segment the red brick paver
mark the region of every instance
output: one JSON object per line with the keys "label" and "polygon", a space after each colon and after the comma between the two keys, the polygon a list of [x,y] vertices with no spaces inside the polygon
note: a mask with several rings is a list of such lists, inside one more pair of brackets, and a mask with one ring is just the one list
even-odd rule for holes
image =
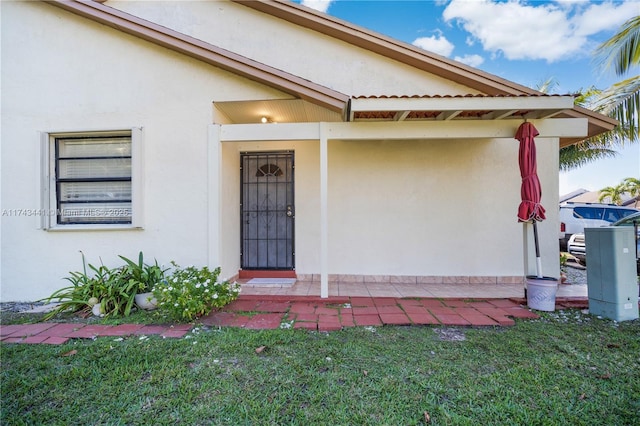
{"label": "red brick paver", "polygon": [[[354,326],[414,325],[487,326],[511,326],[515,324],[514,318],[538,318],[537,314],[526,308],[526,300],[518,299],[448,299],[345,297],[334,297],[323,299],[313,296],[242,296],[237,300],[199,320],[204,325],[226,327],[244,327],[250,329],[278,329],[283,320],[293,323],[293,329],[335,331]],[[0,326],[0,339],[3,343],[62,344],[73,338],[94,338],[102,336],[124,336],[159,335],[165,338],[182,338],[192,330],[194,324],[156,325],[124,324],[115,326],[105,325],[90,325],[71,323],[39,323],[37,324],[9,325]],[[579,307],[588,306],[587,298],[557,300],[557,308]]]}
{"label": "red brick paver", "polygon": [[306,314],[313,314],[315,311],[315,306],[314,304],[306,303],[300,303],[294,302],[291,306],[289,313]]}
{"label": "red brick paver", "polygon": [[180,338],[184,336],[189,333],[189,330],[173,329],[168,329],[160,335],[164,338]]}
{"label": "red brick paver", "polygon": [[439,313],[434,313],[434,316],[439,320],[441,324],[445,325],[464,326],[473,325],[468,321],[461,316],[457,314]]}
{"label": "red brick paver", "polygon": [[114,326],[104,325],[87,325],[74,331],[66,335],[66,337],[75,338],[95,338],[101,334],[105,335],[104,334]]}
{"label": "red brick paver", "polygon": [[423,313],[419,312],[407,312],[407,316],[411,319],[412,322],[417,325],[422,325],[439,324],[439,322],[434,316],[425,311]]}
{"label": "red brick paver", "polygon": [[357,326],[379,326],[383,324],[378,314],[365,314],[363,315],[354,315],[354,321]]}
{"label": "red brick paver", "polygon": [[39,334],[44,335],[51,337],[66,337],[70,334],[79,329],[84,327],[84,324],[63,323],[59,323]]}
{"label": "red brick paver", "polygon": [[132,334],[137,335],[158,335],[163,333],[168,328],[167,326],[151,325],[146,325],[141,328],[138,329]]}
{"label": "red brick paver", "polygon": [[411,321],[406,314],[402,313],[380,313],[379,315],[381,320],[384,324],[395,325],[411,325]]}
{"label": "red brick paver", "polygon": [[66,343],[66,342],[71,339],[63,337],[54,336],[50,337],[48,337],[45,341],[41,342],[45,344],[60,345]]}
{"label": "red brick paver", "polygon": [[266,313],[264,314],[257,314],[250,318],[245,327],[249,329],[274,329],[279,328],[280,324],[282,321],[283,315],[279,313]]}

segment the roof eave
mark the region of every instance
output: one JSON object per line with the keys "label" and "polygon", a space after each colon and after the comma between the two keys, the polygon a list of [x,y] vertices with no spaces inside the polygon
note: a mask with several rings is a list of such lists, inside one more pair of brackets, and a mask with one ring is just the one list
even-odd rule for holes
{"label": "roof eave", "polygon": [[574,106],[572,109],[564,111],[562,115],[567,117],[576,118],[588,118],[588,134],[586,138],[569,138],[560,140],[560,146],[561,148],[581,142],[587,139],[613,130],[619,123],[616,119],[610,117],[579,106]]}
{"label": "roof eave", "polygon": [[[540,95],[540,92],[535,90],[452,60],[380,34],[287,0],[230,0],[256,10],[321,33],[425,71],[480,91],[489,95]],[[567,116],[574,117],[587,118],[589,122],[588,138],[610,131],[618,124],[617,120],[584,108],[575,106],[573,109],[564,111]],[[573,139],[561,139],[560,145],[565,146],[577,143],[587,138],[577,138]]]}
{"label": "roof eave", "polygon": [[428,72],[491,95],[540,94],[535,90],[515,83],[458,62],[364,28],[297,4],[287,0],[230,0],[232,1],[298,25],[321,33]]}

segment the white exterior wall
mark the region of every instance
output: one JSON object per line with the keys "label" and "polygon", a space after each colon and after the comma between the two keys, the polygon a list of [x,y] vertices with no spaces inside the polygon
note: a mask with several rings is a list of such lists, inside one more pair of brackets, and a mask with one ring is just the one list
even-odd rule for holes
{"label": "white exterior wall", "polygon": [[[37,300],[66,284],[61,278],[81,268],[79,249],[91,263],[118,264],[117,254],[134,257],[142,250],[150,261],[205,265],[210,258],[211,244],[219,244],[223,277],[233,276],[239,268],[240,236],[239,209],[239,152],[291,149],[295,150],[296,268],[299,275],[320,273],[320,178],[319,141],[222,143],[220,217],[209,211],[211,142],[209,134],[213,101],[284,98],[284,94],[44,4],[34,2],[2,3],[2,210],[40,208],[38,187],[41,132],[143,128],[144,230],[119,231],[42,231],[37,217],[2,216],[1,300]],[[521,189],[517,158],[518,143],[514,140],[363,141],[329,141],[329,270],[330,274],[461,276],[521,276],[523,272],[522,226],[515,220]],[[225,1],[223,9],[234,13],[215,17],[226,48],[247,46],[243,54],[350,94],[466,93],[470,91],[372,54],[339,42],[335,53],[330,50],[331,39],[303,31],[297,44],[293,26]],[[557,139],[537,139],[539,168],[548,220],[539,225],[546,276],[558,276],[557,215]],[[259,46],[231,36],[239,22],[279,37],[284,30],[292,46]],[[336,73],[335,66],[347,57],[363,64],[360,76],[357,65]],[[176,16],[172,8],[157,8],[188,28],[191,17]],[[220,220],[219,241],[210,241],[211,220]],[[299,61],[300,50],[317,53],[318,62]],[[155,2],[132,2],[129,7],[153,9]],[[188,2],[187,7],[212,7],[204,2]],[[205,28],[200,14],[193,27]],[[533,258],[528,273],[535,272]]]}
{"label": "white exterior wall", "polygon": [[126,1],[106,1],[106,5],[119,9],[247,57],[352,96],[367,95],[444,95],[479,93],[474,90],[439,77],[428,74],[409,66],[269,15],[229,1],[162,1],[162,7],[158,7],[158,2]]}
{"label": "white exterior wall", "polygon": [[40,132],[104,130],[143,127],[144,151],[143,230],[111,231],[46,231],[39,229],[39,217],[3,215],[2,219],[1,300],[33,300],[45,297],[68,282],[60,280],[72,270],[81,270],[81,249],[90,263],[120,264],[117,254],[135,258],[141,250],[150,262],[155,258],[166,264],[173,260],[181,264],[206,264],[208,250],[207,227],[207,129],[212,120],[212,100],[277,98],[283,95],[273,90],[48,5],[37,2],[2,2],[2,187],[2,210],[39,209],[40,149]]}
{"label": "white exterior wall", "polygon": [[[329,141],[329,273],[336,275],[392,276],[503,277],[521,276],[528,265],[529,274],[535,274],[535,257],[530,257],[526,265],[523,256],[523,225],[517,222],[517,209],[520,202],[520,174],[517,161],[519,143],[515,140],[488,140],[362,141]],[[225,192],[224,247],[231,250],[224,254],[226,270],[232,271],[239,268],[239,191],[240,183],[238,169],[240,152],[295,150],[295,202],[296,270],[299,275],[319,274],[320,268],[319,142],[315,141],[295,142],[264,142],[222,143],[225,160],[224,187],[233,189]],[[538,225],[543,256],[543,271],[548,276],[558,276],[559,270],[556,224],[558,212],[556,207],[557,191],[546,191],[546,188],[557,188],[557,160],[558,140],[538,138],[538,158],[553,158],[538,165],[543,187],[543,205],[547,206],[547,220]],[[532,245],[531,225],[527,225],[530,241]]]}
{"label": "white exterior wall", "polygon": [[[330,219],[329,234],[330,272],[335,274],[445,276],[519,276],[523,272],[522,242],[522,225],[517,222],[516,214],[520,199],[520,175],[517,163],[518,147],[517,140],[452,140],[349,142],[334,141],[329,143],[330,184],[329,193]],[[557,141],[539,140],[540,158],[557,148]],[[550,176],[557,167],[554,163],[541,166],[541,173]],[[546,247],[558,242],[548,238],[545,225],[540,225]],[[556,193],[545,194],[546,205],[555,207]],[[549,259],[550,273],[558,264],[556,259]],[[549,224],[554,222],[555,211],[551,208]],[[353,187],[345,186],[342,182],[354,182]]]}

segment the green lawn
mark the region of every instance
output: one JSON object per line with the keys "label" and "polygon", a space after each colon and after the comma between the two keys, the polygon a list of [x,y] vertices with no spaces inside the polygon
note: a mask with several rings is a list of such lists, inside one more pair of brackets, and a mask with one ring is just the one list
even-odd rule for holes
{"label": "green lawn", "polygon": [[467,328],[409,327],[351,328],[329,334],[288,329],[256,331],[230,328],[196,329],[186,339],[164,339],[157,337],[99,338],[95,341],[73,341],[60,346],[16,344],[2,344],[1,425],[42,424],[98,424],[271,425],[280,424],[319,425],[403,425],[422,424],[445,425],[635,425],[640,424],[640,321],[617,323],[572,311],[544,314],[541,320],[518,321],[513,328]]}

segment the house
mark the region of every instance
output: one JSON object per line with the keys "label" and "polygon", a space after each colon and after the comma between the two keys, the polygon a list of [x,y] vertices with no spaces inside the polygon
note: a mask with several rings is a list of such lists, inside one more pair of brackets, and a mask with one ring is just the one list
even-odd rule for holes
{"label": "house", "polygon": [[[601,195],[600,191],[588,191],[584,189],[580,189],[560,197],[560,204],[565,203],[606,203],[611,200],[607,198],[601,201],[600,198]],[[633,208],[637,208],[640,206],[639,202],[640,196],[632,197],[627,193],[623,193],[621,196],[622,201],[620,205]]]}
{"label": "house", "polygon": [[[543,205],[555,206],[558,199],[558,148],[614,128],[615,120],[573,105],[573,96],[550,96],[287,1],[136,2],[56,0],[45,2],[5,2],[1,3],[2,53],[2,155],[1,300],[36,300],[65,285],[61,278],[81,268],[80,250],[91,264],[116,264],[119,255],[134,257],[140,252],[163,263],[221,266],[223,279],[251,276],[286,276],[321,281],[321,296],[328,296],[328,281],[494,284],[523,282],[523,276],[535,272],[530,227],[517,222],[516,215],[520,199],[517,128],[526,119],[535,125],[541,135],[536,138]],[[545,275],[558,277],[557,209],[547,208],[547,219],[538,226]]]}

